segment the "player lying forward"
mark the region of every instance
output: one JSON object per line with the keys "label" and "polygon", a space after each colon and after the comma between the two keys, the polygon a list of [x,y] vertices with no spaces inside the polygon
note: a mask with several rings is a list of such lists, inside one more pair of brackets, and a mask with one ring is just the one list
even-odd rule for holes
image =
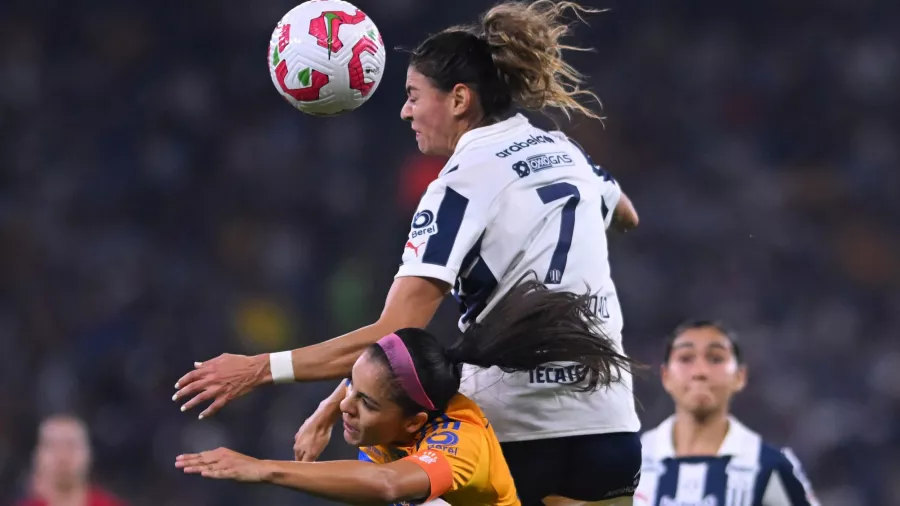
{"label": "player lying forward", "polygon": [[342,384],[320,409],[330,414],[338,403],[343,414],[345,441],[361,448],[361,460],[314,463],[258,460],[224,448],[176,457],[176,467],[211,478],[273,483],[342,502],[396,502],[432,500],[439,497],[451,505],[520,505],[511,476],[492,427],[477,405],[459,392],[462,363],[511,371],[528,370],[549,362],[576,362],[581,380],[572,387],[585,390],[609,385],[631,361],[616,351],[614,342],[599,334],[599,324],[590,307],[590,295],[580,296],[565,292],[550,292],[539,282],[525,281],[516,285],[480,324],[470,326],[452,347],[445,348],[423,329],[403,328],[371,345],[355,363],[346,386]]}

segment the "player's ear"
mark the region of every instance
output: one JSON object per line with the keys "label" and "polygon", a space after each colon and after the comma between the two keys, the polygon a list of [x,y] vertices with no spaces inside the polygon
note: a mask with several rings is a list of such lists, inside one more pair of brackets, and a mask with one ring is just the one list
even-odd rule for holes
{"label": "player's ear", "polygon": [[459,117],[468,113],[475,104],[477,98],[473,90],[468,86],[458,82],[449,93],[450,105],[450,112],[455,117]]}
{"label": "player's ear", "polygon": [[735,385],[734,392],[740,392],[745,388],[747,380],[747,374],[748,374],[746,365],[739,365],[737,370],[735,374]]}
{"label": "player's ear", "polygon": [[415,415],[408,418],[404,421],[404,430],[409,434],[414,434],[418,432],[424,425],[428,419],[428,415],[424,412],[420,412]]}
{"label": "player's ear", "polygon": [[661,382],[663,387],[666,392],[670,394],[672,393],[669,384],[669,372],[666,364],[662,364],[660,367],[660,372]]}

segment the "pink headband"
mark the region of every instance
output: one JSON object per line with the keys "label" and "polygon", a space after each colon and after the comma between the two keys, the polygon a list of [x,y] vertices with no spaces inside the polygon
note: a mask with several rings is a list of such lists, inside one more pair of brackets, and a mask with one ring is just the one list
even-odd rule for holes
{"label": "pink headband", "polygon": [[400,337],[392,333],[380,339],[377,343],[384,351],[392,370],[398,379],[401,386],[406,394],[419,405],[429,410],[434,411],[435,407],[424,391],[415,369],[414,363],[406,347]]}

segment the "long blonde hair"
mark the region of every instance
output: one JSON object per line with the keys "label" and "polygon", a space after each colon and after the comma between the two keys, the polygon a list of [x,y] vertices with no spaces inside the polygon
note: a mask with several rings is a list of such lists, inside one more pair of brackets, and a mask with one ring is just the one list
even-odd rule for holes
{"label": "long blonde hair", "polygon": [[563,59],[563,50],[583,51],[587,49],[560,42],[571,30],[564,17],[568,12],[583,21],[583,14],[599,12],[570,1],[537,0],[531,3],[515,1],[498,4],[482,15],[479,24],[451,27],[431,36],[412,52],[411,65],[428,78],[441,90],[450,91],[457,83],[463,83],[477,90],[482,108],[487,116],[502,116],[514,105],[533,111],[559,110],[570,118],[572,111],[591,118],[603,119],[585,103],[590,99],[602,105],[594,93],[582,87],[585,77]]}
{"label": "long blonde hair", "polygon": [[584,76],[563,59],[563,50],[585,51],[584,48],[561,43],[561,39],[569,33],[570,27],[562,18],[566,11],[571,11],[582,21],[582,14],[599,12],[569,1],[538,0],[532,3],[512,2],[502,3],[487,11],[481,18],[483,37],[489,45],[494,63],[509,86],[513,101],[522,107],[532,110],[542,110],[549,107],[561,110],[569,117],[572,111],[599,120],[598,115],[583,103],[581,99],[591,99],[600,104],[599,98],[592,92],[582,88]]}

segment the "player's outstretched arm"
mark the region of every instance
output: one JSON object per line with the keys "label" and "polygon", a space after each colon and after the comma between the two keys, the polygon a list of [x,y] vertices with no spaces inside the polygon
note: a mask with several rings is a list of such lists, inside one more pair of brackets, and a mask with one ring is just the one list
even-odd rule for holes
{"label": "player's outstretched arm", "polygon": [[214,401],[199,416],[204,418],[215,413],[228,402],[247,393],[256,387],[273,382],[310,381],[342,378],[348,376],[354,362],[366,348],[385,335],[405,327],[425,327],[429,323],[450,286],[445,281],[415,276],[404,276],[395,279],[387,296],[382,314],[375,323],[322,343],[281,353],[251,356],[224,354],[208,361],[195,363],[195,369],[182,377],[174,386],[178,390],[172,399],[176,401],[188,400],[181,408],[183,412],[205,401]]}
{"label": "player's outstretched arm", "polygon": [[383,464],[358,461],[338,461],[313,463],[259,460],[224,448],[197,454],[180,455],[176,459],[176,466],[188,474],[200,474],[206,478],[231,480],[253,483],[269,483],[286,487],[340,502],[357,503],[394,503],[419,500],[429,497],[432,490],[429,475],[417,464],[404,460]]}

